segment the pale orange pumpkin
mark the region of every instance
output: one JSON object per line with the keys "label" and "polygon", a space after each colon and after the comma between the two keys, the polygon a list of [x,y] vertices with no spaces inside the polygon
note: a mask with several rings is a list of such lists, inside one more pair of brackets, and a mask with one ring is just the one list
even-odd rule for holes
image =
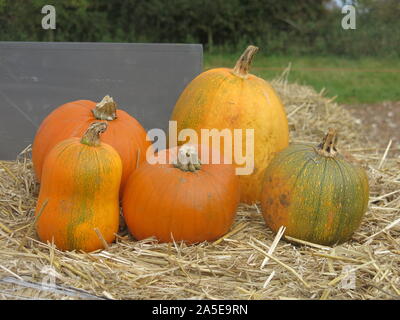
{"label": "pale orange pumpkin", "polygon": [[[245,129],[254,129],[254,170],[251,175],[240,175],[241,193],[241,200],[246,203],[252,203],[260,200],[261,196],[262,179],[266,168],[276,153],[288,146],[289,136],[288,123],[283,104],[270,84],[264,80],[249,73],[249,66],[258,48],[250,45],[238,61],[234,69],[223,68],[211,69],[199,75],[188,85],[179,98],[172,113],[171,120],[177,121],[178,132],[185,128],[194,129],[200,138],[199,143],[204,145],[207,141],[201,141],[201,129],[215,129],[222,130],[228,128],[233,134],[233,129],[243,129],[241,154],[246,155],[246,148]],[[234,160],[237,167],[243,167],[235,158]],[[226,153],[221,142],[221,152]],[[227,148],[233,148],[232,144]]]}
{"label": "pale orange pumpkin", "polygon": [[54,242],[57,247],[62,250],[81,250],[89,252],[94,250],[103,248],[105,242],[111,243],[115,238],[115,234],[118,230],[119,220],[119,190],[122,172],[122,163],[119,155],[115,149],[109,145],[100,141],[99,135],[104,132],[108,123],[98,122],[91,125],[82,138],[70,138],[59,143],[50,151],[43,166],[42,181],[35,214],[39,214],[36,226],[39,237],[44,242]]}

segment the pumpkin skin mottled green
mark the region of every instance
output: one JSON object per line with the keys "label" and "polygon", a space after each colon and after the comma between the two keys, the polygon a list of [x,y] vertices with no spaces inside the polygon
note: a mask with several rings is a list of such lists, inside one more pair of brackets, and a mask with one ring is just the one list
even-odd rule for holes
{"label": "pumpkin skin mottled green", "polygon": [[348,240],[359,226],[368,206],[369,192],[368,179],[366,173],[362,168],[355,166],[338,154],[332,158],[322,155],[318,152],[317,147],[299,144],[295,144],[278,153],[267,168],[264,178],[261,203],[262,211],[266,224],[276,233],[281,226],[286,226],[285,235],[314,243],[325,245],[333,245],[342,243]]}

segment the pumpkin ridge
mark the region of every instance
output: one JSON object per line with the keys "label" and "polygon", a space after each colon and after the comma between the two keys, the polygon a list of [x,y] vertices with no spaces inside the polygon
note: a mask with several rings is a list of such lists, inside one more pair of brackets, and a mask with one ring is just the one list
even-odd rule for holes
{"label": "pumpkin ridge", "polygon": [[[221,196],[219,188],[217,188],[217,184],[211,184],[213,183],[209,184],[212,186],[213,194],[218,199],[220,203],[223,203],[223,199],[224,200]],[[221,214],[220,219],[221,220],[223,225],[226,225],[226,216]],[[214,180],[216,176],[211,172],[207,171],[205,171],[209,176],[214,178]]]}
{"label": "pumpkin ridge", "polygon": [[[265,87],[261,89],[263,91],[265,96],[269,103],[269,106],[274,105],[275,105],[277,101],[281,108],[277,110],[274,110],[275,116],[274,114],[274,119],[280,118],[282,120],[287,122],[288,120],[285,106],[282,101],[279,95],[271,95],[271,92],[268,92]],[[279,147],[281,150],[287,146],[289,142],[289,126],[287,125],[286,124],[285,129],[288,133],[287,134],[287,140],[285,144],[283,146],[280,142]],[[265,86],[269,86],[271,91],[275,90],[263,79],[261,79],[262,81],[266,83]],[[276,98],[276,102],[270,101]]]}
{"label": "pumpkin ridge", "polygon": [[[358,177],[354,171],[349,169],[353,167],[350,165],[346,165],[349,164],[345,162],[343,167],[347,173],[347,177],[348,176],[350,181],[354,184],[354,181],[358,181]],[[348,212],[343,222],[343,225],[348,225],[349,222],[354,224],[354,222],[350,221],[348,222],[350,215]],[[354,195],[358,195],[358,191],[357,190],[353,192]],[[353,200],[355,198],[354,196]],[[357,219],[358,221],[358,216]]]}
{"label": "pumpkin ridge", "polygon": [[[87,109],[84,111],[87,111],[92,117],[93,115],[93,113],[91,111],[93,106],[89,106],[82,101],[85,101],[87,103],[93,103],[95,107],[96,105],[96,103],[92,101],[88,100],[78,100],[73,103],[76,104],[80,106],[82,108]],[[81,108],[75,108],[78,110]],[[70,103],[72,102],[68,102],[66,103]],[[92,121],[94,120],[96,119],[92,119]],[[55,110],[57,110],[56,108]]]}
{"label": "pumpkin ridge", "polygon": [[[357,171],[355,171],[353,166],[351,163],[345,162],[344,163],[344,169],[345,167],[349,177],[351,177],[352,175],[351,181],[360,181],[359,178]],[[357,225],[353,221],[353,225],[356,225],[356,228],[358,228],[361,221],[360,217],[357,216]],[[353,188],[352,193],[356,196],[358,196],[359,195],[359,190]],[[349,213],[347,216],[346,214],[346,225],[348,225],[347,219],[348,221],[350,217]],[[364,206],[363,203],[360,203],[360,207],[362,210]],[[361,194],[362,192],[362,190],[360,190]],[[362,208],[361,206],[362,204]]]}
{"label": "pumpkin ridge", "polygon": [[284,154],[284,158],[282,158],[282,160],[286,160],[293,155],[297,153],[304,152],[309,152],[309,148],[303,148],[305,149],[295,150],[294,151]]}
{"label": "pumpkin ridge", "polygon": [[[219,203],[223,203],[224,201],[223,197],[221,197],[221,187],[217,188],[218,184],[214,183],[211,183],[210,186],[211,187],[213,192],[212,193],[219,201]],[[207,176],[211,178],[211,182],[214,178],[217,182],[223,183],[220,178],[221,175],[216,175],[214,171],[210,170],[202,170],[202,173]],[[232,227],[232,222],[230,223],[226,223],[230,221],[225,220],[230,217],[225,215],[221,215],[220,219],[223,223],[223,225],[231,225]],[[236,215],[232,218],[235,219]],[[224,166],[224,164],[221,165]]]}
{"label": "pumpkin ridge", "polygon": [[[165,188],[160,189],[159,195],[160,193],[159,203],[163,203],[163,208],[168,214],[169,218],[165,225],[167,229],[172,230],[178,225],[178,230],[184,229],[179,225],[181,221],[177,220],[177,216],[169,213],[174,209],[168,204],[175,203],[178,198],[182,199],[183,195],[187,195],[187,191],[186,187],[182,184],[178,184],[178,188],[171,198],[171,192],[167,192],[170,188],[168,184],[165,184]],[[165,182],[166,178],[170,181],[175,181],[170,179],[172,174],[172,179],[174,179],[174,175],[168,170],[164,170],[163,171],[161,167],[161,176],[157,176]],[[178,180],[183,176],[187,176],[188,175],[192,176],[190,172],[180,171],[179,176],[175,178]],[[175,238],[181,237],[181,235],[175,234],[171,235]],[[149,210],[144,207],[143,211],[146,212]],[[183,198],[187,201],[187,197]],[[190,176],[185,178],[190,179]]]}
{"label": "pumpkin ridge", "polygon": [[318,203],[315,211],[314,218],[312,224],[312,229],[314,229],[317,227],[318,223],[318,216],[321,206],[323,195],[324,183],[326,179],[327,159],[328,158],[324,157],[324,167],[322,173],[322,179],[320,182],[320,186],[318,194]]}
{"label": "pumpkin ridge", "polygon": [[[166,224],[171,231],[172,227],[175,223],[174,219],[176,219],[176,216],[172,214],[170,214],[171,210],[173,209],[172,206],[167,206],[167,207],[169,218]],[[176,193],[175,191],[173,198],[169,197],[168,200],[169,201],[168,204],[171,203],[175,203],[176,199],[181,196],[181,192],[179,192],[180,190],[178,189]],[[167,175],[167,172],[164,174]],[[168,193],[166,196],[168,197]]]}
{"label": "pumpkin ridge", "polygon": [[[208,106],[207,111],[210,110],[215,109],[215,99],[218,95],[219,90],[221,90],[222,86],[228,81],[228,77],[227,75],[223,78],[221,78],[221,80],[217,87],[215,89],[211,98],[207,98],[210,102],[209,107]],[[202,121],[203,122],[209,123],[213,121],[209,121],[210,119],[213,120],[214,117],[212,113],[208,111]],[[202,108],[206,107],[205,106],[203,103]],[[201,140],[200,144],[204,143]],[[199,128],[200,130],[205,128]],[[203,115],[204,117],[204,112]]]}
{"label": "pumpkin ridge", "polygon": [[[147,163],[145,166],[141,167],[141,171],[138,171],[138,173],[134,172],[131,176],[135,175],[135,180],[139,180],[141,181],[147,177],[151,180],[154,179],[153,175],[155,175],[150,169],[152,165]],[[139,208],[141,210],[135,210],[135,216],[140,215],[144,212],[148,212],[148,207],[152,205],[150,200],[152,196],[152,192],[156,191],[155,190],[155,186],[151,185],[152,191],[145,194],[145,198],[141,195],[142,198],[147,200],[142,202],[145,203],[143,207]],[[154,173],[156,173],[156,179],[163,180],[169,175],[168,171],[161,170],[158,164],[154,164],[158,170]],[[158,194],[160,195],[159,202],[162,203],[163,197],[167,197],[167,200],[169,200],[167,190],[169,189],[169,185],[167,182],[163,187]],[[135,192],[131,197],[130,201],[137,201],[138,197],[135,196],[139,193]],[[129,181],[134,181],[129,179],[126,188],[129,189]],[[157,220],[158,216],[155,216],[153,220]],[[139,235],[136,235],[131,231],[135,238]],[[123,202],[127,201],[124,196]],[[126,214],[123,210],[124,218]],[[144,232],[148,232],[145,229]],[[154,221],[151,222],[154,223]]]}
{"label": "pumpkin ridge", "polygon": [[[87,201],[93,201],[94,196],[93,195],[92,188],[96,188],[96,184],[92,185],[81,184],[83,185],[80,185],[78,199],[83,193],[86,198],[79,203],[73,210],[79,212],[67,226],[67,245],[70,250],[80,246],[83,239],[76,236],[77,228],[79,225],[85,223],[93,217],[93,211],[87,205]],[[89,159],[86,157],[91,157],[95,154],[97,159],[97,152],[93,152],[93,155],[85,155],[91,151],[86,148],[81,148],[79,152],[76,157],[76,163],[77,168],[72,171],[75,172],[79,172],[78,177],[85,176],[79,171],[82,170],[82,166],[78,166],[78,162],[81,165],[88,161],[94,159]],[[76,181],[82,180],[86,182],[87,176],[83,179],[73,179]],[[96,160],[96,165],[99,166],[100,162]],[[101,147],[99,144],[96,148]],[[97,176],[100,174],[97,172]],[[98,166],[96,169],[98,170]]]}
{"label": "pumpkin ridge", "polygon": [[[220,181],[219,176],[213,174],[211,170],[211,172],[207,170],[203,170],[204,173],[210,177],[215,179],[219,181]],[[222,200],[220,195],[219,192],[215,192],[215,194],[217,194],[219,199]],[[215,186],[216,185],[213,185],[214,189],[214,191],[216,191]]]}
{"label": "pumpkin ridge", "polygon": [[[331,159],[333,159],[340,173],[341,181],[340,185],[342,186],[341,190],[340,201],[342,201],[342,199],[345,199],[346,193],[346,180],[340,164],[338,160],[335,157]],[[333,234],[332,238],[338,238],[339,236],[342,225],[340,219],[338,222],[338,228],[336,228],[336,232]],[[341,205],[339,212],[337,214],[340,216],[342,216],[346,207],[345,205]]]}
{"label": "pumpkin ridge", "polygon": [[296,187],[300,177],[304,172],[306,168],[312,159],[313,162],[315,160],[311,157],[305,161],[303,166],[302,166],[300,170],[296,176],[296,178],[292,186],[292,189],[296,189],[294,188]]}
{"label": "pumpkin ridge", "polygon": [[[143,147],[140,142],[143,142],[139,134],[138,130],[132,130],[132,129],[126,121],[124,121],[121,117],[116,119],[120,120],[119,125],[125,128],[126,128],[127,132],[129,132],[133,135],[135,139],[131,142],[130,146],[132,149],[136,149],[141,151],[139,155],[139,157],[146,157],[147,147],[146,150],[142,150],[143,148],[141,147]],[[136,164],[138,160],[137,158],[137,154],[133,155],[136,159],[136,163],[133,164],[131,168],[133,168],[128,175],[129,176],[136,168]],[[114,130],[110,130],[110,132],[114,133]],[[142,161],[139,161],[139,165],[140,163]],[[117,110],[120,111],[124,111],[122,110]],[[147,135],[146,133],[146,137],[147,139]]]}
{"label": "pumpkin ridge", "polygon": [[[343,180],[343,184],[344,188],[343,189],[343,196],[341,200],[346,198],[346,195],[349,196],[347,188],[346,178],[347,176],[349,181],[353,180],[351,178],[350,180],[348,173],[349,173],[345,165],[340,165],[339,161],[336,162],[339,164],[339,168],[342,175]],[[347,220],[348,214],[346,214],[345,217],[347,219],[343,219],[339,220],[339,227],[335,235],[335,236],[339,235],[342,231],[343,226],[347,224],[345,220]],[[343,209],[343,212],[346,213],[346,208],[348,205],[349,204],[345,202],[345,205]]]}
{"label": "pumpkin ridge", "polygon": [[[215,194],[220,201],[224,200],[223,199],[221,196],[220,191],[222,191],[216,188],[217,185],[215,183],[214,186]],[[229,223],[225,223],[230,221],[226,221],[226,219],[230,217],[224,215],[222,218],[224,222],[224,224],[230,224],[232,228],[232,223],[234,222],[236,215],[233,217],[233,221]],[[206,171],[210,176],[215,178],[217,180],[222,181],[219,179],[220,175],[215,175],[211,172],[210,171]],[[229,230],[230,229],[226,230],[229,231]]]}
{"label": "pumpkin ridge", "polygon": [[[125,119],[118,118],[121,126],[123,126],[133,134],[137,140],[134,141],[138,149],[139,147],[138,141],[140,141],[139,138],[137,130],[132,130],[131,126],[128,125],[130,124],[123,120]],[[120,111],[124,111],[122,110],[117,110]],[[136,120],[135,118],[134,120]]]}
{"label": "pumpkin ridge", "polygon": [[[201,121],[198,119],[194,121],[196,127],[198,122],[204,122],[209,123],[210,115],[209,110],[215,109],[214,104],[215,99],[218,93],[218,92],[228,79],[230,75],[228,72],[227,74],[219,75],[216,78],[219,82],[217,86],[213,91],[213,94],[207,98],[208,103],[203,102],[203,103],[197,106],[197,108],[204,109],[202,113],[200,114],[202,118]],[[196,114],[189,109],[190,108],[185,108],[181,110],[174,108],[173,112],[171,116],[171,120],[175,120],[179,118],[177,125],[178,125],[178,132],[183,129],[189,128],[190,129],[196,129],[192,127],[186,123],[193,123],[193,118]],[[210,70],[206,72],[212,71],[209,76],[214,76],[214,70]],[[178,145],[184,144],[186,142],[178,141]],[[198,96],[203,94],[201,91],[201,94],[197,93],[193,96],[199,97]],[[184,110],[185,117],[182,117],[181,113],[183,112]],[[193,98],[189,99],[193,101]],[[204,128],[198,128],[201,129],[206,129]],[[198,76],[199,78],[202,74]],[[226,68],[219,68],[222,69]]]}
{"label": "pumpkin ridge", "polygon": [[[363,179],[362,174],[368,181],[368,176],[366,176],[365,172],[360,171],[362,170],[357,170],[357,175],[356,175],[360,182],[360,186],[363,188],[365,184],[363,183]],[[364,196],[364,194],[362,191],[363,202],[361,203],[366,203],[366,209],[368,208],[369,202],[369,187],[368,190],[367,195],[368,199],[367,200]]]}
{"label": "pumpkin ridge", "polygon": [[[365,187],[365,183],[362,181],[368,181],[368,177],[366,173],[360,170],[358,170],[358,176],[361,182],[362,187],[364,188]],[[367,183],[367,192],[365,193],[363,192],[361,193],[363,194],[363,203],[365,203],[365,212],[368,208],[369,204],[369,186]],[[366,194],[367,196],[367,198],[365,197],[364,196]],[[366,179],[363,179],[364,178]]]}
{"label": "pumpkin ridge", "polygon": [[[170,203],[174,203],[170,200],[176,201],[177,197],[182,195],[181,194],[177,192],[175,192],[172,198],[170,194],[168,191],[170,188],[168,184],[169,183],[166,183],[164,188],[160,189],[159,196],[160,194],[159,203],[163,204],[162,205],[161,209],[162,208],[168,212],[171,210],[171,206],[169,206]],[[161,167],[159,171],[158,169],[157,179],[159,179],[162,181],[170,176],[170,172],[167,171],[169,170],[162,170]],[[172,220],[172,216],[174,215],[170,215],[170,218],[167,225],[167,222],[166,225],[170,230],[172,225],[176,222]],[[148,212],[148,208],[151,203],[151,201],[147,201],[145,206],[142,208],[143,212]],[[158,223],[159,215],[153,217],[153,219],[157,221],[157,225]],[[150,174],[153,175],[151,171],[150,170]],[[151,198],[151,194],[149,195]],[[150,199],[149,197],[147,198]]]}
{"label": "pumpkin ridge", "polygon": [[[290,182],[289,177],[285,177],[285,178],[288,182],[287,186],[285,187],[289,190],[294,190],[295,186],[298,182],[300,177],[304,171],[311,160],[311,158],[307,159],[306,158],[302,166],[299,171],[298,171],[294,180],[294,182]],[[268,180],[265,177],[269,175],[272,177],[274,176],[274,172],[280,170],[281,164],[283,162],[272,161],[270,165],[268,167],[265,172],[264,179],[263,177],[264,181],[263,189],[266,184],[268,184]],[[275,232],[278,230],[281,225],[277,226],[271,226]],[[265,214],[270,215],[274,214],[270,211],[265,211]],[[287,223],[291,218],[290,215],[287,219]],[[286,229],[290,227],[290,225],[285,225]],[[262,198],[261,204],[263,207],[263,200]]]}
{"label": "pumpkin ridge", "polygon": [[[187,192],[187,189],[184,184],[179,184],[179,186],[175,193],[174,202],[179,194],[184,200],[180,202],[186,202],[187,205],[191,207],[195,207],[196,199],[196,198],[193,193]],[[178,226],[177,230],[180,230],[181,234],[175,234],[174,237],[182,237],[182,230],[186,229],[182,227],[183,223],[183,221],[182,220],[176,221],[177,217],[176,215],[171,215],[170,220],[170,226],[173,225]],[[193,189],[197,190],[201,190],[196,193],[196,197],[203,190],[200,188],[195,188],[200,184],[198,180],[197,178],[196,180],[197,174],[192,176],[190,172],[181,172],[185,175],[191,175],[193,180],[192,185],[193,185]],[[196,212],[191,218],[198,216]],[[205,170],[201,170],[202,174],[204,174]],[[197,208],[193,209],[197,211]],[[195,224],[198,225],[198,223]],[[185,195],[184,197],[182,196]]]}
{"label": "pumpkin ridge", "polygon": [[[356,180],[362,185],[364,184],[361,178],[358,174],[358,169],[356,173],[353,169],[357,169],[351,163],[344,161],[340,161],[336,157],[341,155],[338,153],[333,157],[328,158],[333,159],[340,173],[342,190],[339,200],[341,204],[340,210],[337,212],[337,216],[342,218],[338,220],[338,226],[335,233],[330,237],[335,239],[343,238],[346,233],[343,228],[348,225],[356,225],[353,221],[349,220],[352,216],[348,213],[349,205],[351,208],[351,202],[346,200],[351,194],[356,195],[360,195],[357,191],[349,187],[347,182],[352,182]],[[358,228],[361,221],[362,216],[356,217],[358,221],[357,225],[354,229]],[[362,204],[366,201],[363,192],[361,192]],[[332,241],[328,238],[329,242]],[[366,212],[363,209],[362,212]]]}
{"label": "pumpkin ridge", "polygon": [[[298,183],[300,180],[300,178],[307,168],[311,161],[313,161],[315,160],[311,157],[305,161],[303,166],[301,168],[297,174],[295,179],[293,183],[289,188],[291,189],[289,190],[296,190],[296,187]],[[298,214],[297,210],[296,209],[293,213],[296,215]]]}
{"label": "pumpkin ridge", "polygon": [[61,158],[61,155],[64,155],[62,154],[68,150],[66,149],[70,149],[68,148],[74,146],[69,142],[74,140],[72,139],[77,139],[78,141],[78,138],[71,138],[67,140],[64,140],[64,142],[58,144],[60,148],[63,145],[61,144],[65,144],[65,145],[62,150],[61,149],[57,157],[57,158]]}

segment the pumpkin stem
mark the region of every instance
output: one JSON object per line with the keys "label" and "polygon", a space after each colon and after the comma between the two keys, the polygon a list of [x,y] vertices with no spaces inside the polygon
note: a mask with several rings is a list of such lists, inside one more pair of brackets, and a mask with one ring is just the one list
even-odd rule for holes
{"label": "pumpkin stem", "polygon": [[194,172],[201,169],[201,165],[196,148],[195,146],[189,144],[185,144],[179,148],[176,161],[173,166],[183,171],[187,171]]}
{"label": "pumpkin stem", "polygon": [[105,122],[93,122],[89,127],[84,134],[81,139],[81,143],[90,146],[99,146],[101,142],[100,139],[100,134],[106,131],[108,124]]}
{"label": "pumpkin stem", "polygon": [[97,103],[95,109],[91,110],[97,120],[107,120],[111,121],[116,119],[117,117],[116,115],[117,105],[113,98],[108,95],[106,95],[102,100],[101,102]]}
{"label": "pumpkin stem", "polygon": [[329,157],[334,157],[337,153],[336,145],[337,143],[337,133],[335,129],[329,128],[327,133],[324,138],[321,144],[318,145],[319,153],[324,156]]}
{"label": "pumpkin stem", "polygon": [[247,78],[249,71],[250,66],[255,55],[258,52],[259,48],[255,46],[251,45],[247,47],[247,48],[241,56],[237,62],[233,70],[233,73],[238,76],[243,78]]}

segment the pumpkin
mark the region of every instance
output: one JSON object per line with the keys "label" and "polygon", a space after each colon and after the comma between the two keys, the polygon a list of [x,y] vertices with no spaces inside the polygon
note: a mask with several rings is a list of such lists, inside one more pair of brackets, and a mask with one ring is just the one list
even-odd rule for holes
{"label": "pumpkin", "polygon": [[[250,45],[240,58],[233,69],[223,68],[212,69],[202,73],[187,86],[177,101],[170,119],[176,121],[178,132],[184,129],[193,129],[198,135],[200,144],[210,143],[201,139],[201,129],[215,129],[219,130],[230,129],[242,129],[241,147],[237,148],[242,155],[246,155],[246,146],[245,129],[254,129],[254,168],[239,177],[241,188],[241,201],[250,204],[260,200],[262,180],[266,168],[275,153],[282,150],[288,146],[289,136],[288,123],[285,111],[281,101],[271,85],[264,80],[249,73],[249,67],[258,48]],[[226,147],[221,143],[220,151],[226,154],[226,148],[232,148],[232,143]],[[245,167],[235,158],[232,162],[239,168]],[[235,150],[229,150],[233,155]],[[246,156],[253,157],[251,153]]]}
{"label": "pumpkin", "polygon": [[104,242],[111,243],[115,238],[115,234],[118,230],[119,222],[119,190],[122,172],[122,163],[119,155],[115,149],[109,145],[100,141],[99,136],[108,127],[106,122],[98,122],[91,125],[81,139],[76,137],[65,140],[56,145],[49,153],[43,166],[42,181],[36,209],[37,221],[36,227],[39,238],[43,241],[54,242],[57,247],[62,250],[82,250],[88,252],[103,248]]}
{"label": "pumpkin", "polygon": [[270,164],[265,174],[263,186],[261,206],[266,225],[276,232],[282,226],[286,227],[285,235],[310,242],[325,245],[334,245],[347,241],[358,227],[368,206],[369,190],[367,175],[362,168],[354,165],[339,154],[336,148],[337,136],[335,130],[330,129],[321,144],[316,147],[311,145],[301,144],[294,144],[278,154]]}
{"label": "pumpkin", "polygon": [[[123,164],[123,171],[121,183],[121,191],[130,173],[135,170],[137,163],[143,161],[147,148],[151,147],[151,142],[146,140],[146,132],[139,122],[123,110],[117,109],[117,105],[111,97],[105,96],[101,102],[97,103],[87,100],[80,100],[67,103],[59,107],[49,114],[39,127],[34,140],[32,150],[32,159],[36,176],[39,182],[41,180],[42,170],[46,155],[57,143],[71,137],[81,137],[89,125],[91,123],[98,120],[107,122],[109,126],[107,130],[102,136],[102,141],[113,146],[120,156]],[[138,154],[142,155],[138,161]]]}
{"label": "pumpkin", "polygon": [[218,239],[226,233],[232,225],[240,198],[239,183],[232,164],[221,164],[203,163],[200,146],[188,145],[161,151],[157,154],[172,160],[168,162],[152,164],[146,163],[140,166],[130,177],[125,188],[122,202],[123,214],[128,228],[134,237],[139,240],[154,236],[159,242],[182,241],[189,243],[194,243]]}

